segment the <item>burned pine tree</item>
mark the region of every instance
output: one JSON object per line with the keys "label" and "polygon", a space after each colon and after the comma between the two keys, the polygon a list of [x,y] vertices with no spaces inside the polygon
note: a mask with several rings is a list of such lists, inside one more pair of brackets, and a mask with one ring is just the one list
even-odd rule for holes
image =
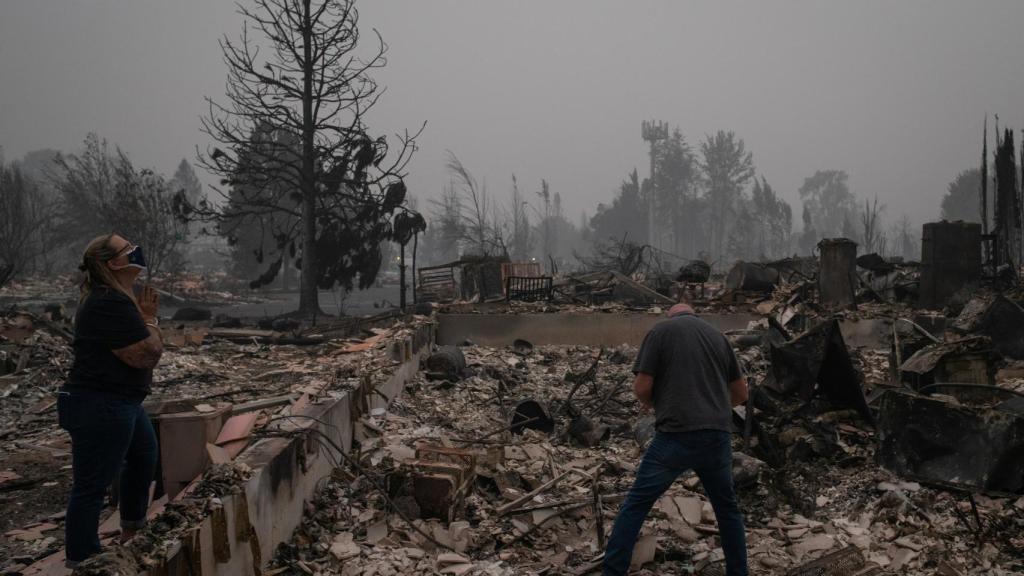
{"label": "burned pine tree", "polygon": [[1007,264],[1010,269],[1015,271],[1020,259],[1020,245],[1022,240],[1021,203],[1018,189],[1016,160],[1012,130],[1006,129],[1004,137],[998,142],[995,159],[996,181],[995,212],[996,260],[997,266]]}
{"label": "burned pine tree", "polygon": [[725,255],[727,232],[732,225],[739,201],[744,197],[743,191],[749,181],[754,178],[755,170],[751,152],[747,151],[743,140],[737,137],[734,132],[727,132],[719,130],[714,136],[708,135],[701,144],[701,156],[699,165],[704,175],[706,204],[709,210],[710,247],[712,256],[718,260]]}
{"label": "burned pine tree", "polygon": [[[980,212],[981,232],[983,237],[987,237],[989,233],[989,219],[988,196],[987,179],[988,181],[988,159],[987,136],[987,113],[986,115],[983,127],[983,146],[980,170]],[[983,261],[987,265],[991,257],[989,253],[989,246],[987,242],[983,242]]]}
{"label": "burned pine tree", "polygon": [[[220,44],[228,69],[226,105],[209,98],[209,114],[202,119],[203,130],[219,145],[200,155],[199,164],[221,177],[220,196],[232,201],[230,210],[207,203],[184,208],[192,217],[220,222],[246,220],[271,240],[261,258],[265,271],[253,284],[271,283],[287,252],[301,271],[299,313],[308,316],[319,312],[318,288],[368,286],[373,283],[382,263],[381,242],[394,240],[393,215],[405,211],[404,171],[413,151],[416,134],[401,134],[394,150],[384,137],[371,138],[364,120],[383,92],[369,73],[385,65],[386,45],[378,34],[376,46],[367,59],[358,55],[360,32],[354,0],[253,0],[251,6],[239,6],[246,25],[239,40],[223,39]],[[253,137],[260,133],[274,137]]]}
{"label": "burned pine tree", "polygon": [[[227,239],[231,252],[233,273],[244,278],[252,278],[251,286],[266,285],[260,277],[266,273],[272,282],[274,276],[280,275],[284,278],[283,286],[287,289],[289,271],[297,249],[294,241],[288,243],[288,235],[277,232],[298,226],[301,218],[301,195],[289,192],[287,179],[249,178],[249,174],[271,173],[275,170],[282,170],[285,164],[296,161],[300,153],[300,144],[293,134],[275,129],[268,124],[264,123],[257,126],[250,138],[250,150],[239,155],[234,179],[227,195],[227,203],[216,222],[217,233]],[[262,170],[254,171],[254,164],[263,163]],[[268,261],[267,254],[276,255]]]}

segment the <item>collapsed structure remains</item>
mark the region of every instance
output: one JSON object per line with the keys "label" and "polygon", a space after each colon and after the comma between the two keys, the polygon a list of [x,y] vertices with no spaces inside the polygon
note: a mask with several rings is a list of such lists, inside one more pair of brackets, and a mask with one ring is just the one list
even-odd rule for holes
{"label": "collapsed structure remains", "polygon": [[[160,436],[161,462],[148,527],[129,543],[84,563],[77,573],[179,575],[587,574],[596,571],[610,526],[653,429],[651,419],[641,418],[631,390],[631,364],[643,335],[671,304],[684,297],[729,337],[751,383],[750,400],[734,411],[734,480],[748,527],[751,568],[764,574],[1017,574],[1024,566],[1024,291],[985,271],[979,226],[960,223],[926,225],[922,263],[889,262],[875,255],[856,257],[856,245],[845,239],[823,241],[819,260],[793,259],[765,264],[740,263],[721,278],[696,261],[662,277],[608,268],[577,275],[545,276],[539,266],[479,258],[418,271],[415,308],[368,318],[251,328],[231,319],[177,320],[166,332],[168,350],[147,405]],[[69,323],[59,307],[43,311],[11,310],[1,320],[0,497],[4,511],[0,569],[9,574],[63,574],[60,529],[70,461],[67,437],[56,427],[52,397],[69,363]],[[717,574],[722,556],[713,515],[694,475],[670,488],[648,520],[633,559],[636,570],[652,574]]]}

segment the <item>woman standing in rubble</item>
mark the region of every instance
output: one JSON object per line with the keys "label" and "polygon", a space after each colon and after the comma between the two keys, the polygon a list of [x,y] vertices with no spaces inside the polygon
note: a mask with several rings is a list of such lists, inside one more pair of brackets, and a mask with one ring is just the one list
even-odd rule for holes
{"label": "woman standing in rubble", "polygon": [[122,543],[144,524],[149,501],[149,492],[157,461],[157,444],[154,431],[141,403],[150,391],[153,370],[162,355],[163,347],[157,318],[158,298],[156,291],[147,286],[135,297],[133,286],[140,272],[147,267],[141,249],[115,233],[93,239],[85,250],[80,269],[85,274],[74,326],[74,360],[67,382],[58,394],[58,423],[71,435],[73,482],[65,522],[67,567],[71,568],[100,550],[98,523],[106,492],[116,474],[120,473],[120,494],[119,507]]}

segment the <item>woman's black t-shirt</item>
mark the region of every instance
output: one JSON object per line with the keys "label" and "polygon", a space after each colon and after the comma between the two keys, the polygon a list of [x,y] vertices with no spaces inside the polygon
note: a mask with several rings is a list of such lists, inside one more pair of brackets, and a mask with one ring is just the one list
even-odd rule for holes
{"label": "woman's black t-shirt", "polygon": [[149,332],[135,303],[120,291],[104,287],[98,287],[92,291],[79,306],[75,318],[73,347],[74,351],[74,360],[65,389],[71,390],[89,390],[129,398],[143,399],[149,392],[152,380],[152,370],[132,368],[111,352],[149,338]]}

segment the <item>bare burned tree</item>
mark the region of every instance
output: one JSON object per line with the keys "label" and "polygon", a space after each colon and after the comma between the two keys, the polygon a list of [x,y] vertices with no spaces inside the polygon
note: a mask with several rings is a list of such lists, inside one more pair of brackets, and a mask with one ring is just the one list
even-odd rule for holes
{"label": "bare burned tree", "polygon": [[534,239],[532,234],[530,221],[526,208],[529,204],[519,189],[516,175],[512,175],[512,190],[511,199],[506,220],[509,228],[508,232],[510,257],[515,260],[523,261],[527,259],[533,247]]}
{"label": "bare burned tree", "polygon": [[17,164],[6,166],[0,159],[0,286],[4,286],[31,265],[39,248],[37,240],[37,229],[44,225],[49,225],[50,213],[44,205],[45,200],[34,183],[23,175]]}
{"label": "bare burned tree", "polygon": [[[251,5],[239,5],[245,24],[240,39],[222,39],[222,53],[228,68],[226,105],[209,98],[209,113],[203,120],[203,130],[219,144],[198,157],[201,165],[222,178],[218,191],[226,200],[229,188],[235,191],[230,218],[250,220],[273,237],[272,253],[266,261],[268,270],[255,284],[271,282],[286,250],[296,256],[296,265],[301,268],[299,313],[307,316],[319,312],[318,287],[328,289],[340,284],[350,290],[357,275],[360,288],[372,285],[381,263],[380,242],[394,238],[392,215],[405,209],[405,168],[415,148],[416,133],[399,135],[397,149],[391,149],[384,137],[370,138],[364,119],[384,91],[369,74],[385,65],[386,44],[375,30],[376,45],[367,58],[357,54],[361,34],[354,0],[252,0]],[[215,220],[224,218],[226,213],[207,202],[194,207],[193,217]]]}
{"label": "bare burned tree", "polygon": [[864,252],[868,253],[880,251],[879,241],[884,234],[881,229],[880,215],[885,209],[885,204],[879,205],[877,194],[872,203],[865,199],[865,203],[863,209],[859,214],[859,218],[861,226],[861,238]]}
{"label": "bare burned tree", "polygon": [[498,214],[499,206],[493,203],[485,186],[480,184],[454,153],[449,150],[447,168],[458,185],[456,189],[457,201],[461,223],[462,240],[472,253],[483,256],[503,255],[508,253],[502,229],[498,222]]}
{"label": "bare burned tree", "polygon": [[173,192],[163,177],[150,169],[137,169],[120,147],[110,151],[106,142],[91,132],[85,139],[82,151],[76,154],[58,155],[55,159],[53,183],[58,193],[58,201],[54,211],[56,233],[51,239],[62,246],[79,246],[98,234],[116,232],[133,241],[145,246],[150,273],[175,272],[183,265],[182,245],[187,241],[187,225],[177,217]]}

